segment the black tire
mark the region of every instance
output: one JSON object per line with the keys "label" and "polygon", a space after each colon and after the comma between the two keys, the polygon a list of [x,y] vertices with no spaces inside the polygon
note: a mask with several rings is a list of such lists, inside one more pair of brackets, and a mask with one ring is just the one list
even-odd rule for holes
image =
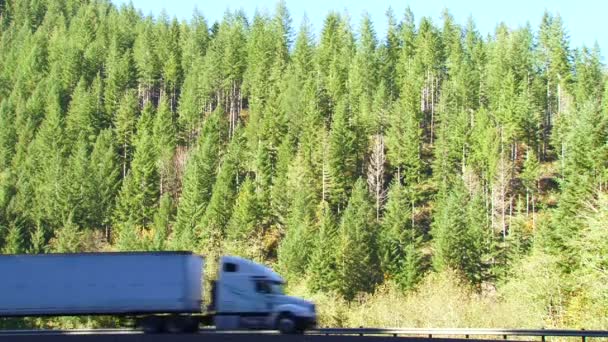
{"label": "black tire", "polygon": [[298,332],[296,322],[292,315],[286,314],[281,314],[277,319],[275,324],[278,331],[282,334],[297,334]]}
{"label": "black tire", "polygon": [[167,317],[166,322],[166,331],[169,333],[181,333],[185,332],[186,327],[183,318],[180,316],[170,316],[172,317]]}
{"label": "black tire", "polygon": [[141,318],[137,321],[137,325],[144,333],[149,334],[155,334],[162,333],[165,327],[163,318],[156,316],[150,316]]}
{"label": "black tire", "polygon": [[166,323],[166,331],[170,333],[194,333],[198,332],[199,328],[199,322],[196,317],[186,316],[172,316],[167,318]]}
{"label": "black tire", "polygon": [[199,329],[200,321],[198,317],[186,316],[188,317],[184,317],[185,321],[185,328],[184,332],[189,333],[198,333]]}

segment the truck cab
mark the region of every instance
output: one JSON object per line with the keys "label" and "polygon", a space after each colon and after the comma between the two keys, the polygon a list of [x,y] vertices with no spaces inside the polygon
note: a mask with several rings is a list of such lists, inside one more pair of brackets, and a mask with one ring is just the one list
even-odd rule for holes
{"label": "truck cab", "polygon": [[214,313],[215,329],[222,330],[255,329],[276,329],[283,333],[299,333],[316,325],[316,313],[315,306],[312,302],[299,298],[285,295],[283,288],[285,284],[284,279],[269,268],[265,266],[246,259],[234,256],[224,256],[220,258],[218,278],[214,285],[212,309]]}

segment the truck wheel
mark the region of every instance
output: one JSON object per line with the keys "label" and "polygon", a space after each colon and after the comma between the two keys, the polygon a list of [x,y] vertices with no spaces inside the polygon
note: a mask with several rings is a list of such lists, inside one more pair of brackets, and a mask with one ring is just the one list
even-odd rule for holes
{"label": "truck wheel", "polygon": [[194,333],[198,332],[199,328],[199,322],[196,317],[184,316],[172,316],[167,319],[166,326],[166,330],[171,333]]}
{"label": "truck wheel", "polygon": [[190,317],[184,317],[185,325],[185,327],[184,332],[189,333],[197,333],[199,330],[199,326],[200,322],[198,318],[199,317],[194,317],[188,316]]}
{"label": "truck wheel", "polygon": [[137,325],[142,329],[144,333],[151,334],[157,334],[163,332],[164,324],[162,317],[152,316],[147,316],[149,317],[144,317],[138,320]]}
{"label": "truck wheel", "polygon": [[184,317],[178,316],[172,316],[167,318],[166,323],[166,328],[167,332],[172,333],[181,333],[185,332],[186,328],[185,320]]}
{"label": "truck wheel", "polygon": [[277,328],[281,334],[294,334],[298,332],[295,321],[291,315],[283,314],[282,313],[277,320]]}

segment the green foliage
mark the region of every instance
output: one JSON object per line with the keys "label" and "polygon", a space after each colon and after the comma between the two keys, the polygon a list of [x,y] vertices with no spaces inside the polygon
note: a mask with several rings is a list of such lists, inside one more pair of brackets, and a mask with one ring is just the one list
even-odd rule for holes
{"label": "green foliage", "polygon": [[488,247],[484,232],[488,232],[484,204],[478,195],[468,193],[461,178],[452,179],[446,188],[441,188],[438,197],[437,206],[432,225],[432,230],[434,245],[434,265],[437,270],[452,269],[459,270],[472,282],[478,284],[484,280],[484,256]]}
{"label": "green foliage", "polygon": [[327,202],[322,202],[317,213],[318,231],[315,236],[314,247],[311,255],[308,270],[310,277],[308,284],[312,291],[327,292],[337,289],[337,277],[336,250],[337,228],[334,222],[329,206]]}
{"label": "green foliage", "polygon": [[378,234],[373,207],[367,197],[367,192],[363,180],[358,180],[355,185],[347,207],[341,219],[336,240],[336,256],[337,274],[336,279],[337,291],[348,299],[353,299],[358,292],[369,292],[373,290],[374,286],[380,279],[377,236]]}
{"label": "green foliage", "polygon": [[203,131],[203,138],[198,140],[198,145],[189,154],[184,173],[182,191],[172,238],[174,248],[187,248],[195,245],[195,227],[200,221],[211,198],[213,186],[215,182],[217,169],[219,165],[223,143],[222,133],[223,123],[223,111],[219,108],[206,120]]}
{"label": "green foliage", "polygon": [[2,251],[3,254],[19,254],[25,251],[24,245],[22,228],[18,224],[12,223],[8,228],[7,234],[6,232],[5,237],[4,245]]}
{"label": "green foliage", "polygon": [[169,235],[170,225],[172,220],[174,208],[171,198],[166,194],[161,197],[158,210],[154,215],[153,222],[153,234],[151,246],[151,250],[165,250],[167,246],[167,239]]}
{"label": "green foliage", "polygon": [[396,180],[391,186],[388,194],[388,198],[383,219],[381,226],[382,230],[379,239],[379,248],[382,264],[382,269],[386,277],[393,279],[402,289],[410,289],[414,287],[421,278],[424,270],[421,250],[422,244],[422,235],[414,225],[415,222],[412,211],[413,203],[412,193],[408,190]]}
{"label": "green foliage", "polygon": [[260,217],[260,203],[257,201],[254,182],[250,178],[246,178],[240,185],[238,194],[232,214],[226,228],[226,239],[227,249],[234,252],[251,258],[259,256],[259,246],[256,245],[258,234],[261,233],[259,229]]}
{"label": "green foliage", "polygon": [[120,223],[129,222],[136,225],[146,227],[152,222],[153,214],[159,201],[159,178],[156,161],[157,156],[157,152],[152,135],[152,110],[149,103],[144,109],[138,123],[137,132],[134,145],[135,151],[131,168],[123,184],[118,197],[116,212],[116,223]]}
{"label": "green foliage", "polygon": [[82,232],[80,232],[77,225],[72,222],[72,218],[73,217],[69,216],[63,226],[55,231],[55,236],[50,242],[52,252],[61,253],[73,253],[81,251],[83,240]]}
{"label": "green foliage", "polygon": [[196,226],[195,238],[200,241],[199,248],[204,250],[206,249],[219,252],[226,233],[226,227],[230,218],[237,192],[237,185],[239,181],[239,161],[242,154],[242,144],[240,137],[236,136],[231,142],[220,164],[216,182],[213,187],[212,194],[204,214]]}
{"label": "green foliage", "polygon": [[[489,35],[479,33],[472,18],[463,25],[445,9],[438,25],[428,16],[416,21],[409,7],[401,16],[387,10],[387,36],[379,37],[366,13],[353,29],[348,14],[328,13],[317,40],[306,18],[294,39],[287,5],[280,1],[273,12],[259,12],[249,18],[241,11],[229,11],[212,26],[196,11],[190,21],[180,21],[167,15],[145,16],[132,5],[116,6],[108,1],[0,1],[0,250],[6,253],[67,251],[184,249],[208,254],[235,253],[274,265],[283,275],[325,299],[329,292],[336,307],[329,321],[335,324],[386,324],[426,325],[409,317],[428,305],[430,314],[444,314],[438,295],[448,298],[457,315],[490,318],[463,320],[451,317],[438,324],[523,324],[569,327],[588,321],[590,327],[606,329],[606,309],[602,222],[608,181],[608,86],[599,48],[571,48],[562,17],[545,12],[538,28],[500,25]],[[349,313],[396,304],[403,309],[395,320]],[[69,326],[98,323],[66,319],[48,323]],[[454,308],[460,300],[466,309]]]}

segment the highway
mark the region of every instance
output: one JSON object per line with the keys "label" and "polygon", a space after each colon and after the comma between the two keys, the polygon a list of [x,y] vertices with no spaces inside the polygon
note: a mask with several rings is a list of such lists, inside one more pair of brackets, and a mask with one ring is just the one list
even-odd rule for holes
{"label": "highway", "polygon": [[[391,336],[340,336],[308,335],[282,335],[262,332],[258,333],[227,333],[203,332],[196,334],[146,334],[133,330],[111,329],[98,329],[94,330],[68,330],[64,331],[52,330],[42,330],[0,331],[0,342],[77,342],[164,342],[221,342],[306,342],[382,342],[387,341],[395,342],[396,338]],[[436,338],[430,339],[418,337],[400,337],[398,341],[419,342],[461,342],[490,341],[488,340],[460,339],[450,339]]]}

